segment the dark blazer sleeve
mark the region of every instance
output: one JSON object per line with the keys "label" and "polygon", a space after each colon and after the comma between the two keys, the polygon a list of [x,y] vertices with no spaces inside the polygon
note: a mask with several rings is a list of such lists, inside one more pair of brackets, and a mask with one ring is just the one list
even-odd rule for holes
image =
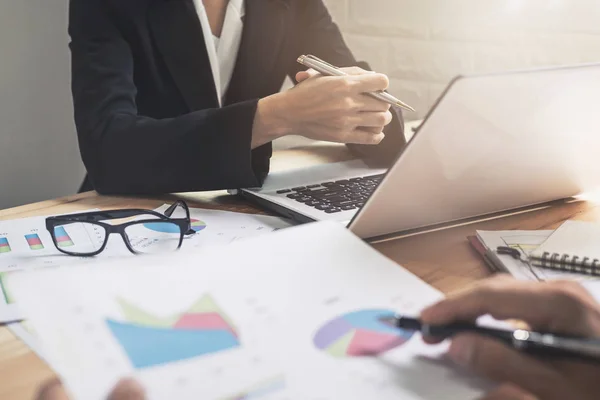
{"label": "dark blazer sleeve", "polygon": [[169,119],[153,119],[138,114],[131,51],[111,17],[106,0],[71,0],[69,33],[71,37],[72,69],[72,92],[74,101],[75,119],[82,158],[94,187],[98,192],[106,194],[151,194],[259,186],[264,177],[257,176],[252,166],[251,140],[257,100],[243,102],[220,109],[208,109]]}
{"label": "dark blazer sleeve", "polygon": [[[322,0],[303,0],[303,13],[295,35],[298,41],[298,56],[302,54],[312,54],[333,64],[342,67],[358,66],[369,71],[369,65],[364,62],[358,62],[346,44],[338,27],[333,21],[331,16]],[[385,128],[386,138],[378,145],[372,146],[348,144],[349,149],[361,156],[375,161],[379,164],[388,165],[395,160],[400,151],[407,145],[404,133],[404,124],[402,112],[397,108],[392,110],[394,117],[392,123]],[[293,80],[296,73],[302,70],[302,66],[296,62],[290,66],[289,75]]]}

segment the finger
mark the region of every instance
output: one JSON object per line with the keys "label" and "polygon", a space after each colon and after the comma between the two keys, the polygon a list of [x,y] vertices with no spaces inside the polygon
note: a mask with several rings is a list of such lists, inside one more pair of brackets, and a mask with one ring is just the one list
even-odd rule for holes
{"label": "finger", "polygon": [[457,364],[494,381],[513,384],[531,393],[544,399],[567,399],[571,390],[560,372],[549,367],[537,360],[516,351],[495,340],[472,334],[457,335],[452,341],[448,354],[449,358]]}
{"label": "finger", "polygon": [[357,75],[345,77],[350,83],[351,90],[357,93],[361,93],[385,90],[389,87],[389,79],[386,75],[378,73],[369,74]]}
{"label": "finger", "polygon": [[347,143],[356,144],[375,145],[380,143],[384,139],[385,135],[384,132],[374,133],[366,129],[358,128],[346,135],[344,142]]}
{"label": "finger", "polygon": [[385,132],[383,132],[382,127],[371,127],[357,126],[357,129],[360,129],[368,132],[372,134],[378,134],[382,132],[385,134]]}
{"label": "finger", "polygon": [[[423,323],[434,324],[443,324],[449,322],[438,322],[442,317],[441,313],[445,311],[439,311],[440,308],[447,309],[447,302],[471,293],[477,285],[481,285],[483,283],[479,282],[475,285],[468,285],[464,288],[455,292],[448,297],[428,307],[422,311],[420,317]],[[447,339],[443,338],[423,335],[422,340],[428,344],[438,344]],[[459,322],[472,323],[476,322],[477,316],[470,318],[462,317]],[[483,281],[486,282],[493,280],[498,280],[506,278],[504,275],[497,275],[490,279]],[[447,320],[452,322],[454,318],[448,316]]]}
{"label": "finger", "polygon": [[136,381],[132,379],[127,378],[120,381],[115,388],[111,394],[109,395],[108,400],[145,400],[145,391],[143,387]]}
{"label": "finger", "polygon": [[352,67],[345,67],[340,69],[345,73],[349,75],[357,75],[372,74],[376,72],[365,70],[359,67],[354,66]]}
{"label": "finger", "polygon": [[537,400],[539,398],[511,384],[504,384],[484,396],[479,400]]}
{"label": "finger", "polygon": [[379,128],[379,132],[392,121],[392,116],[391,112],[388,111],[384,112],[361,112],[356,115],[355,120],[355,125],[358,126],[368,128]]}
{"label": "finger", "polygon": [[[305,71],[301,71],[296,74],[296,81],[299,83],[307,79],[321,75],[320,73],[311,68]],[[350,75],[355,75],[374,74],[374,72],[365,70],[359,67],[346,67],[341,69],[345,74]]]}
{"label": "finger", "polygon": [[422,337],[423,341],[427,344],[432,345],[438,344],[446,340],[446,338],[442,338],[430,336],[427,336],[423,335]]}
{"label": "finger", "polygon": [[44,384],[37,394],[36,400],[69,400],[69,397],[64,389],[63,385],[61,383],[57,378]]}
{"label": "finger", "polygon": [[390,104],[367,95],[361,94],[355,100],[356,104],[356,108],[361,111],[372,112],[384,112],[390,110],[391,106]]}
{"label": "finger", "polygon": [[310,78],[320,75],[318,72],[313,69],[307,69],[309,70],[298,72],[296,75],[296,79],[297,83],[300,83]]}
{"label": "finger", "polygon": [[585,310],[584,304],[578,300],[578,294],[572,283],[565,283],[561,286],[554,283],[545,283],[521,282],[505,276],[484,281],[470,290],[456,294],[424,310],[421,314],[422,321],[429,324],[442,324],[454,321],[471,321],[483,315],[489,314],[499,320],[514,319],[524,320],[535,329],[548,329],[569,332],[575,334],[588,334],[583,331],[582,314]]}

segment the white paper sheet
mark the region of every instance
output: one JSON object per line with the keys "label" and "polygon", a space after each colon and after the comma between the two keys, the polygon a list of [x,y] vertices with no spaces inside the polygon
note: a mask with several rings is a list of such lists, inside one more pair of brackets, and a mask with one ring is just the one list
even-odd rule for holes
{"label": "white paper sheet", "polygon": [[580,262],[586,257],[590,259],[586,266],[592,266],[592,261],[600,259],[600,249],[598,245],[600,241],[600,224],[592,222],[578,221],[570,220],[565,222],[539,247],[532,253],[532,256],[539,259],[543,258],[545,253],[552,255],[567,255],[571,258],[578,257]]}
{"label": "white paper sheet", "polygon": [[[45,225],[46,216],[0,221],[0,245],[5,250],[0,249],[0,273],[33,268],[53,267],[70,263],[77,263],[83,261],[76,257],[68,256],[57,250]],[[85,242],[90,240],[84,232],[69,232],[70,239],[75,242]],[[86,210],[85,212],[94,210]]]}
{"label": "white paper sheet", "polygon": [[[121,237],[117,235],[112,235],[104,251],[98,256],[91,258],[77,257],[66,255],[57,250],[48,231],[45,226],[45,216],[39,217],[0,221],[0,273],[35,268],[58,267],[63,265],[95,263],[109,257],[129,257],[134,256],[125,246]],[[190,209],[190,215],[193,221],[199,224],[197,234],[185,239],[182,250],[218,244],[228,244],[234,241],[248,237],[268,233],[291,226],[291,223],[282,218],[249,214],[199,209]],[[70,240],[78,245],[82,243],[90,242],[91,233],[83,228],[77,229],[67,226],[66,230]],[[168,205],[163,205],[155,210],[161,212],[167,209]],[[32,247],[31,243],[37,244]]]}
{"label": "white paper sheet", "polygon": [[[3,281],[10,272],[34,268],[45,268],[80,262],[78,258],[65,255],[59,252],[53,243],[50,233],[46,229],[45,222],[46,216],[0,221],[0,298],[0,323],[6,323],[21,319],[24,317],[17,304],[15,304],[9,292],[4,289]],[[73,235],[74,240],[81,241],[90,240],[86,237],[81,237]]]}
{"label": "white paper sheet", "polygon": [[[282,218],[262,215],[239,213],[215,210],[197,209],[190,209],[190,217],[192,220],[192,224],[200,227],[196,234],[185,239],[181,249],[183,251],[194,251],[199,248],[208,247],[219,244],[228,244],[246,238],[274,232],[274,231],[287,228],[292,226],[293,222]],[[155,210],[162,213],[169,207],[165,204]]]}
{"label": "white paper sheet", "polygon": [[[112,258],[128,259],[137,257],[128,250],[118,235],[111,236],[105,250],[98,256],[91,258],[68,256],[58,251],[54,245],[51,237],[45,226],[46,216],[0,221],[0,239],[5,237],[11,251],[0,252],[0,323],[5,323],[26,317],[9,291],[4,291],[3,282],[9,274],[19,271],[25,271],[42,268],[60,268],[66,266],[76,266],[101,264]],[[199,209],[192,208],[189,213],[194,221],[204,221],[203,229],[185,240],[182,246],[182,251],[193,251],[198,248],[220,244],[227,244],[244,238],[268,233],[291,226],[286,220],[276,217]],[[42,358],[46,356],[31,326],[18,322],[7,325],[10,330]],[[82,244],[90,241],[89,232],[67,228],[69,237],[73,243]],[[42,248],[32,249],[25,235],[36,234]],[[163,213],[169,205],[163,205],[155,210]],[[97,211],[95,210],[86,210],[80,212]]]}
{"label": "white paper sheet", "polygon": [[[224,247],[162,257],[115,261],[102,268],[70,268],[9,276],[8,286],[25,308],[49,353],[49,360],[77,399],[102,399],[121,376],[134,376],[146,386],[150,399],[235,399],[250,395],[264,400],[391,399],[471,399],[479,397],[490,384],[449,367],[441,357],[447,345],[426,346],[418,335],[395,330],[379,323],[376,317],[394,312],[413,314],[441,298],[441,294],[372,249],[335,222],[322,222],[284,230],[263,238],[252,238]],[[217,337],[205,337],[210,327],[219,327]],[[377,349],[378,356],[357,356],[368,349]],[[228,336],[231,326],[235,332],[235,341]]]}

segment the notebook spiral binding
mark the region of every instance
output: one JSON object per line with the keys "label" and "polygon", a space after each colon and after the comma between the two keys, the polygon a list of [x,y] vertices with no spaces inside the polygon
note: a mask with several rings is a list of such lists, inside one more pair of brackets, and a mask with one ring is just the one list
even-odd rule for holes
{"label": "notebook spiral binding", "polygon": [[547,252],[544,252],[540,260],[540,267],[545,268],[559,270],[563,271],[579,273],[597,276],[600,276],[600,260],[596,259],[591,259],[587,257],[581,258],[577,256],[573,256],[566,254],[561,255],[557,253],[551,254]]}

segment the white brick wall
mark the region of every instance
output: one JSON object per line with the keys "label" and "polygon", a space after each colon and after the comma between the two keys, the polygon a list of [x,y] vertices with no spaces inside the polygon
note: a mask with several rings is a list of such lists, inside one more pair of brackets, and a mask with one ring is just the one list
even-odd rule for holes
{"label": "white brick wall", "polygon": [[406,115],[407,119],[422,118],[448,82],[458,74],[482,73],[525,68],[586,62],[600,62],[600,0],[325,0],[334,19],[340,26],[349,45],[359,59],[369,62],[373,68],[391,76],[391,92],[415,106],[419,113]]}

